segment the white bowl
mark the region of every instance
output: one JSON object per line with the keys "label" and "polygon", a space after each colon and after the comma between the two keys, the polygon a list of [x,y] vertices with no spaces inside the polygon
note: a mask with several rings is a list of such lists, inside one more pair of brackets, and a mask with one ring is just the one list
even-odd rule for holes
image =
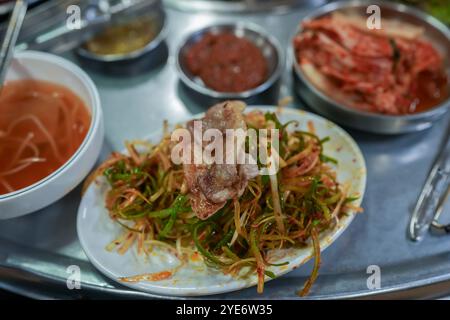
{"label": "white bowl", "polygon": [[38,210],[58,200],[75,188],[87,175],[94,165],[99,155],[103,141],[104,133],[103,117],[99,95],[94,83],[86,73],[73,63],[62,58],[51,54],[33,51],[24,51],[15,55],[7,74],[6,80],[35,79],[48,81],[67,87],[81,98],[91,113],[91,123],[87,135],[79,148],[66,163],[53,173],[39,181],[25,188],[0,196],[0,219],[6,219],[21,216]]}

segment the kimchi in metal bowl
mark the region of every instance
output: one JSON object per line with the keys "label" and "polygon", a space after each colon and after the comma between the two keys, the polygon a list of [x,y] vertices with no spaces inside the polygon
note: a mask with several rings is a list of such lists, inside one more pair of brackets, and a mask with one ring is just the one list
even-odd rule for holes
{"label": "kimchi in metal bowl", "polygon": [[[385,114],[364,110],[351,106],[344,100],[335,99],[332,95],[321,90],[310,79],[299,64],[293,40],[304,30],[301,24],[292,41],[291,51],[294,67],[294,83],[296,91],[313,110],[337,122],[352,128],[379,134],[398,134],[423,130],[431,127],[434,122],[443,117],[449,109],[450,99],[448,95],[438,103],[423,111],[405,114]],[[381,22],[389,20],[413,26],[421,29],[421,38],[431,44],[442,57],[442,71],[447,80],[445,84],[447,93],[448,93],[450,74],[450,31],[446,26],[431,16],[417,9],[400,4],[374,1],[368,3],[364,1],[345,1],[331,3],[316,10],[306,17],[302,22],[315,20],[336,13],[359,15],[364,18],[370,16],[366,11],[369,5],[379,5],[381,16]],[[427,85],[426,81],[421,81],[418,86]]]}

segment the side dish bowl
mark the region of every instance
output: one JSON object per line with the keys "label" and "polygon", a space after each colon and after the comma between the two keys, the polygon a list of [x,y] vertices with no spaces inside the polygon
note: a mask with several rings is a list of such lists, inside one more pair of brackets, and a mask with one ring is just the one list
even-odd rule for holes
{"label": "side dish bowl", "polygon": [[[295,50],[292,45],[290,52],[293,60],[294,82],[295,90],[313,110],[341,124],[364,131],[382,134],[397,134],[418,131],[431,127],[434,122],[438,120],[450,109],[450,98],[426,111],[408,115],[385,115],[362,111],[339,103],[318,89],[307,78],[301,69],[295,56]],[[381,8],[381,19],[393,18],[421,27],[424,31],[424,37],[434,45],[444,58],[444,67],[448,78],[450,78],[450,31],[444,24],[426,13],[417,9],[401,4],[376,1],[369,2]],[[303,19],[310,20],[322,17],[334,12],[355,11],[364,16],[368,16],[366,12],[368,3],[364,1],[352,0],[331,3],[319,8]],[[301,33],[303,28],[299,27],[295,34]]]}
{"label": "side dish bowl", "polygon": [[[210,105],[220,101],[238,99],[250,103],[260,102],[261,100],[276,102],[278,98],[279,80],[285,65],[284,62],[283,52],[277,40],[268,34],[260,27],[252,24],[236,23],[238,24],[224,24],[208,26],[189,34],[182,42],[179,47],[176,54],[176,64],[179,77],[184,85],[188,88],[191,93],[200,97],[203,104]],[[249,40],[260,49],[267,62],[268,68],[268,75],[265,81],[255,88],[240,92],[220,92],[206,86],[200,79],[189,71],[184,58],[187,51],[197,42],[207,34],[218,34],[224,32],[229,32],[239,37],[245,38]]]}
{"label": "side dish bowl", "polygon": [[15,55],[8,71],[6,81],[28,79],[42,80],[57,83],[70,89],[83,100],[91,115],[91,121],[89,129],[85,138],[81,145],[68,161],[55,171],[41,180],[25,188],[9,193],[0,196],[0,219],[6,219],[21,216],[38,210],[56,201],[68,193],[78,185],[90,171],[97,159],[101,149],[104,133],[102,110],[99,95],[94,84],[87,74],[71,62],[51,54],[32,51],[25,51]]}
{"label": "side dish bowl", "polygon": [[[87,50],[83,44],[76,51],[79,56],[94,63],[112,63],[116,62],[118,63],[135,60],[155,50],[162,43],[166,36],[167,31],[166,26],[166,15],[158,1],[151,3],[140,11],[132,14],[131,13],[127,20],[115,22],[119,24],[128,22],[138,18],[146,18],[154,24],[154,28],[155,36],[143,47],[126,53],[108,54],[100,54]],[[149,59],[156,58],[154,57],[149,57]]]}

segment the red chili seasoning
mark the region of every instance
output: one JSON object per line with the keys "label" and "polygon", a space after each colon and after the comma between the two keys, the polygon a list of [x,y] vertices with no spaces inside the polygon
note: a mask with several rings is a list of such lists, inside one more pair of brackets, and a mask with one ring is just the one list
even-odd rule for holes
{"label": "red chili seasoning", "polygon": [[174,274],[170,271],[161,271],[163,272],[144,274],[135,276],[127,277],[123,277],[119,278],[120,281],[125,282],[131,282],[152,281],[159,281],[164,280],[169,278]]}
{"label": "red chili seasoning", "polygon": [[228,32],[217,34],[207,34],[199,41],[192,46],[187,52],[184,57],[189,71],[194,75],[200,77],[206,86],[217,91],[224,92],[240,92],[255,88],[261,84],[267,79],[268,71],[268,64],[260,49],[248,39],[239,37]]}

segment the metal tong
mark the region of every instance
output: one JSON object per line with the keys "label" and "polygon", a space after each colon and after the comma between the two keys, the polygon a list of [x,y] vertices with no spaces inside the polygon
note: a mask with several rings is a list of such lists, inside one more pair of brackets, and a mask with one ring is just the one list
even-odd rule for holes
{"label": "metal tong", "polygon": [[409,235],[412,240],[417,241],[422,240],[427,230],[430,229],[431,233],[437,235],[450,234],[450,224],[443,224],[439,222],[440,218],[450,194],[450,148],[449,144],[450,132],[450,123],[449,123],[443,140],[440,147],[440,150],[431,169],[415,207],[410,221],[409,230]]}

